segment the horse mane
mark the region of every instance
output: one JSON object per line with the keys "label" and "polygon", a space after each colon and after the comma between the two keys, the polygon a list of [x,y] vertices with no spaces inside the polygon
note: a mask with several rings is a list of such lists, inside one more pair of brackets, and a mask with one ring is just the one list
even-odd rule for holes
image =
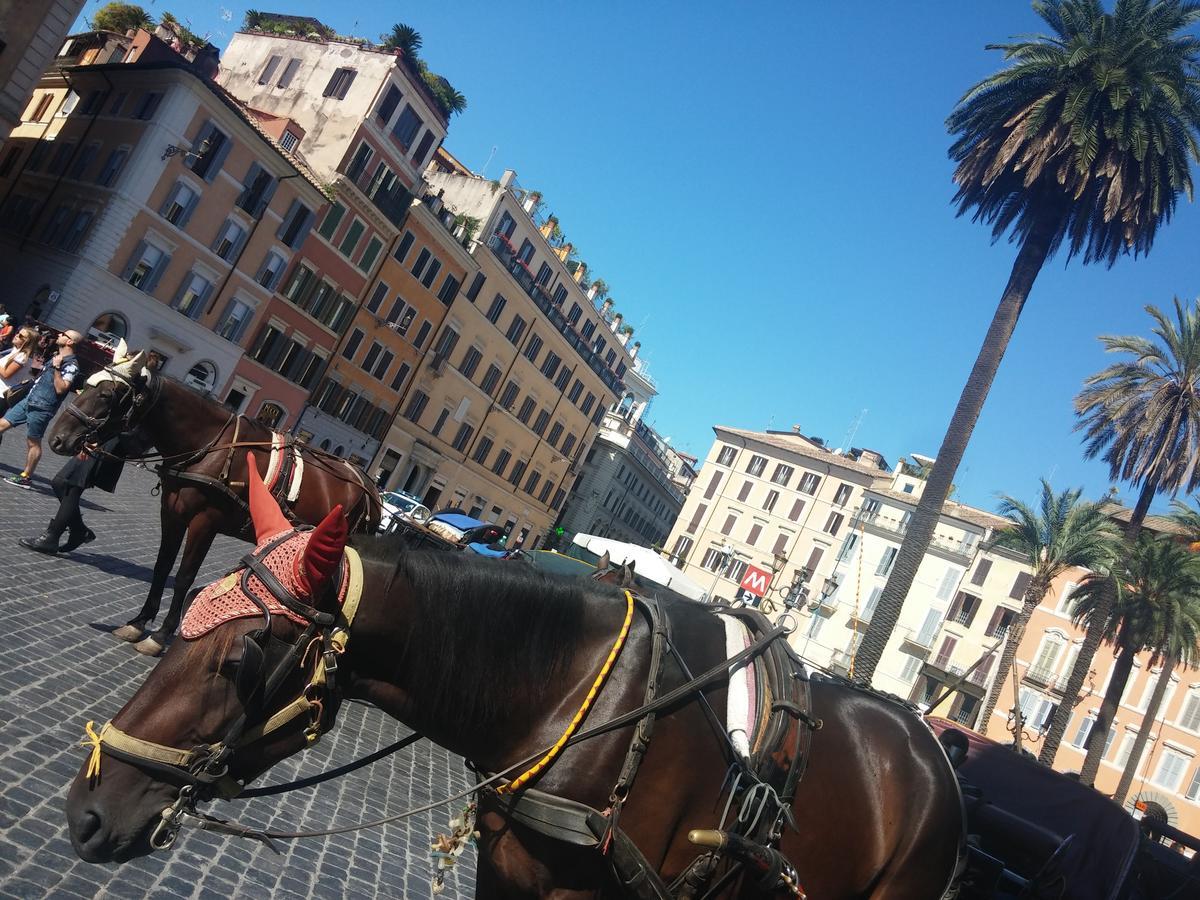
{"label": "horse mane", "polygon": [[417,550],[397,554],[397,541],[388,537],[354,543],[364,556],[395,563],[390,582],[403,578],[413,587],[415,613],[406,625],[403,645],[396,648],[413,680],[405,687],[433,707],[450,728],[489,731],[523,710],[540,710],[576,652],[582,636],[585,597],[605,591],[585,580],[548,575],[524,565],[476,557],[467,552]]}

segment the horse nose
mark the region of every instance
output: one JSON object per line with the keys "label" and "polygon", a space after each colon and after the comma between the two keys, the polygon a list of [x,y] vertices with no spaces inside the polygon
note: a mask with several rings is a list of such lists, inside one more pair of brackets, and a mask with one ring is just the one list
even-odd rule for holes
{"label": "horse nose", "polygon": [[69,818],[69,831],[72,844],[78,856],[86,862],[105,862],[109,860],[109,855],[106,851],[107,842],[103,820],[99,812],[93,808],[88,808]]}

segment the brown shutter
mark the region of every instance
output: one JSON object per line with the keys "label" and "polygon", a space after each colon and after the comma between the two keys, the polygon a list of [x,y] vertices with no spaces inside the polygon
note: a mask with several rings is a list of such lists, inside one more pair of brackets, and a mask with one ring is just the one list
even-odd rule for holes
{"label": "brown shutter", "polygon": [[947,615],[947,621],[955,620],[957,615],[960,611],[964,603],[965,595],[960,591],[956,596]]}
{"label": "brown shutter", "polygon": [[712,499],[716,491],[721,479],[722,473],[718,471],[714,471],[712,477],[704,495],[704,499]]}
{"label": "brown shutter", "polygon": [[747,537],[747,543],[753,546],[761,533],[761,525],[757,523],[754,523]]}
{"label": "brown shutter", "polygon": [[751,490],[753,485],[750,480],[746,480],[739,491],[737,500],[741,501],[745,501]]}
{"label": "brown shutter", "polygon": [[806,566],[810,572],[815,576],[818,567],[824,552],[824,548],[820,547],[814,547],[807,562]]}
{"label": "brown shutter", "polygon": [[989,637],[994,636],[1001,620],[1002,615],[1005,611],[1003,607],[998,607],[994,612],[985,631],[985,636]]}
{"label": "brown shutter", "polygon": [[784,533],[779,533],[772,552],[776,554],[783,554],[786,549],[788,535]]}
{"label": "brown shutter", "polygon": [[707,504],[702,503],[698,505],[690,522],[686,529],[688,533],[695,533],[707,509]]}
{"label": "brown shutter", "polygon": [[971,579],[971,584],[976,585],[983,585],[992,565],[992,561],[988,559],[981,559]]}
{"label": "brown shutter", "polygon": [[1020,572],[1016,577],[1013,587],[1009,595],[1011,599],[1022,600],[1030,582],[1032,577],[1028,572]]}
{"label": "brown shutter", "polygon": [[721,531],[723,534],[728,536],[730,534],[737,517],[733,514],[729,514]]}
{"label": "brown shutter", "polygon": [[789,514],[789,518],[793,521],[799,521],[805,505],[805,501],[801,499],[796,499]]}

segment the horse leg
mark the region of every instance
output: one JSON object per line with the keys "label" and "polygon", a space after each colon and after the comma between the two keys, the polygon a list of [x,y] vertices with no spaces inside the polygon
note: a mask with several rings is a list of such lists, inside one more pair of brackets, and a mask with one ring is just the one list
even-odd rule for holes
{"label": "horse leg", "polygon": [[114,630],[114,635],[128,641],[139,641],[145,633],[146,625],[155,619],[159,611],[167,579],[174,566],[187,529],[186,524],[168,511],[165,497],[161,510],[161,539],[148,595],[140,612],[125,625]]}
{"label": "horse leg", "polygon": [[217,533],[216,523],[208,517],[201,515],[192,519],[188,526],[182,561],[176,576],[170,608],[160,628],[135,645],[139,653],[151,656],[159,655],[176,629],[183,613],[184,600],[192,585]]}

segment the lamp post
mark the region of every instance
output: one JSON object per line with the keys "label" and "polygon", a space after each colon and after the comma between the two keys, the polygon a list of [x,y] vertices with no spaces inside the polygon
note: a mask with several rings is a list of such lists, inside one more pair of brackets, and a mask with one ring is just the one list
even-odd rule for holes
{"label": "lamp post", "polygon": [[783,570],[787,563],[787,558],[782,552],[774,551],[771,569],[771,578],[766,591],[763,596],[756,605],[761,605],[765,613],[773,609],[775,605],[774,601],[770,598],[771,592],[776,590],[775,581],[779,573]]}
{"label": "lamp post", "polygon": [[164,161],[171,157],[181,154],[184,156],[185,161],[192,158],[200,158],[207,154],[211,147],[211,142],[209,138],[205,138],[200,144],[196,151],[189,151],[177,146],[173,144],[169,144],[165,149],[161,158]]}
{"label": "lamp post", "polygon": [[712,603],[716,587],[719,580],[725,573],[732,558],[733,548],[727,541],[721,548],[721,552],[723,556],[721,563],[717,569],[712,584],[708,593],[708,602]]}
{"label": "lamp post", "polygon": [[[814,620],[819,614],[819,609],[825,602],[836,590],[839,584],[838,576],[835,572],[830,577],[826,578],[822,586],[819,599],[809,604],[808,609],[813,615]],[[806,633],[806,637],[804,647],[801,653],[802,657],[806,654],[809,641],[812,639],[812,621]]]}

